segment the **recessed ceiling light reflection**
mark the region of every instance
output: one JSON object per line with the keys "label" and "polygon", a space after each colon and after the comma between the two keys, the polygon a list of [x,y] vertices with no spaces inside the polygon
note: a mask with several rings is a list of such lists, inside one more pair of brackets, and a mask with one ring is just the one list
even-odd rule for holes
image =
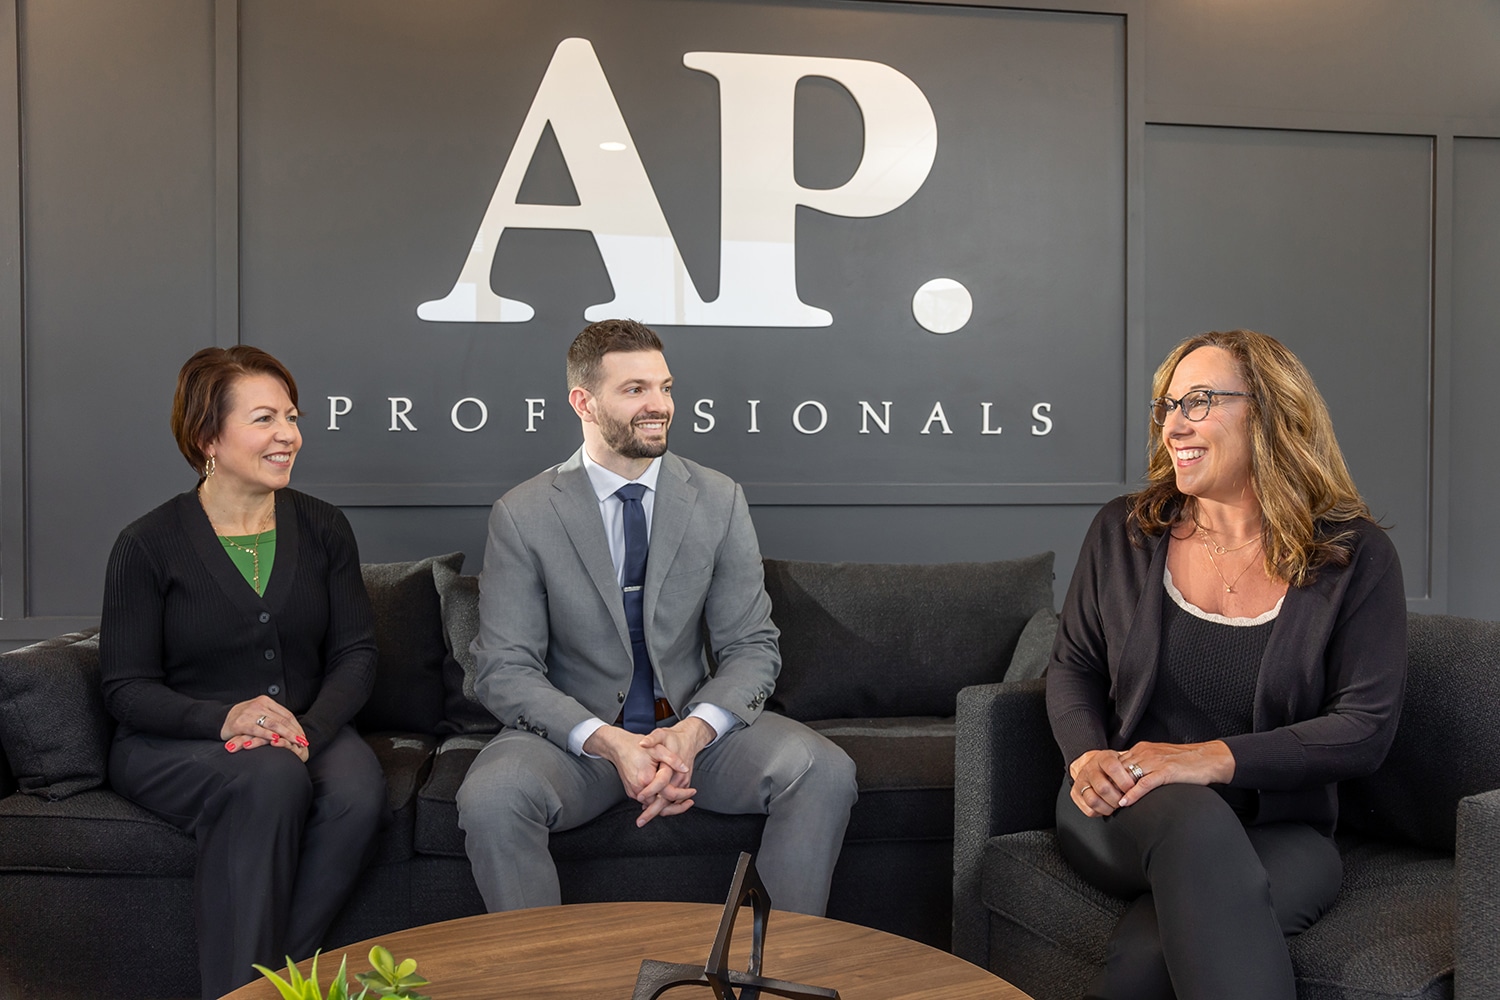
{"label": "recessed ceiling light reflection", "polygon": [[623,151],[628,148],[626,144],[615,141],[607,141],[599,144],[599,149],[607,151]]}

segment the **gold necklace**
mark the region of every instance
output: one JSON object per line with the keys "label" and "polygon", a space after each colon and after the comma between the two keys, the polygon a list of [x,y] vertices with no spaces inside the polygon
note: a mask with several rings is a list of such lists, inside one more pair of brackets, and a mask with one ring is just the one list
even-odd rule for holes
{"label": "gold necklace", "polygon": [[1198,532],[1203,535],[1205,547],[1211,546],[1214,552],[1220,555],[1237,551],[1261,539],[1261,532],[1246,541],[1232,547],[1226,547],[1213,540],[1211,531],[1199,522],[1194,513],[1193,520]]}
{"label": "gold necklace", "polygon": [[254,542],[248,547],[237,542],[230,536],[218,533],[208,512],[201,488],[197,491],[198,497],[212,528],[223,543],[252,556],[253,575],[252,588],[261,595],[259,561],[259,546],[263,535],[268,529],[267,525],[274,516],[274,502],[263,519],[261,528],[256,534]]}
{"label": "gold necklace", "polygon": [[[1224,589],[1226,593],[1234,593],[1234,587],[1256,561],[1252,558],[1236,576],[1232,582],[1227,579],[1220,568],[1219,568],[1215,559],[1214,547],[1205,537],[1204,548],[1212,566],[1224,585]],[[1220,547],[1220,555],[1227,551]],[[1242,545],[1236,547],[1236,549],[1246,547]]]}

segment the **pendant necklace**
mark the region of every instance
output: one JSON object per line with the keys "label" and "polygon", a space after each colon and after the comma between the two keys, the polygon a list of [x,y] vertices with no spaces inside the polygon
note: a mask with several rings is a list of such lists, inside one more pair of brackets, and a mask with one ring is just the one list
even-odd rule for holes
{"label": "pendant necklace", "polygon": [[[262,593],[260,586],[259,547],[263,535],[268,528],[268,523],[274,517],[274,500],[262,523],[261,529],[256,533],[254,541],[250,546],[245,546],[227,535],[218,533],[217,528],[213,526],[212,517],[209,516],[210,523],[218,537],[223,543],[251,556],[253,571],[252,587],[258,595]],[[207,516],[208,510],[200,487],[198,491],[198,498]]]}

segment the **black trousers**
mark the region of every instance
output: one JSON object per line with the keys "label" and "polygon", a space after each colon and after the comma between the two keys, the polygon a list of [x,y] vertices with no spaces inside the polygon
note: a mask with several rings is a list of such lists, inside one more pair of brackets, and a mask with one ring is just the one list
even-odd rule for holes
{"label": "black trousers", "polygon": [[1342,862],[1333,841],[1306,824],[1287,822],[1246,827],[1225,801],[1208,786],[1164,785],[1109,817],[1087,818],[1070,799],[1066,783],[1057,801],[1058,843],[1065,858],[1083,877],[1103,891],[1133,899],[1109,940],[1106,963],[1086,995],[1104,1000],[1296,1000],[1295,984],[1285,938],[1306,929],[1331,905],[1342,880]]}
{"label": "black trousers", "polygon": [[110,778],[116,791],[197,838],[195,909],[203,997],[216,998],[254,979],[253,962],[280,969],[287,956],[300,960],[311,955],[350,893],[366,862],[387,811],[385,779],[372,749],[347,726],[305,764],[292,753],[273,745],[229,754],[222,742],[165,738],[136,734],[117,739],[111,751]]}

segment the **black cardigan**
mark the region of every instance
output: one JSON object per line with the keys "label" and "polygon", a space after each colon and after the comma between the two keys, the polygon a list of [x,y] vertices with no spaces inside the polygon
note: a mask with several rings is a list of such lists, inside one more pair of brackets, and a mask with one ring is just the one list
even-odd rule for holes
{"label": "black cardigan", "polygon": [[[1353,531],[1352,556],[1346,567],[1322,567],[1311,585],[1289,588],[1263,657],[1255,696],[1253,732],[1224,738],[1237,763],[1231,785],[1260,792],[1256,823],[1296,818],[1330,833],[1337,818],[1336,781],[1374,772],[1393,741],[1404,690],[1406,663],[1406,618],[1404,588],[1397,553],[1382,529],[1362,519],[1332,527]],[[1127,527],[1127,497],[1106,504],[1090,527],[1067,595],[1048,672],[1047,699],[1054,735],[1068,763],[1094,749],[1126,750],[1151,697],[1158,663],[1168,533],[1145,538]]]}
{"label": "black cardigan", "polygon": [[362,580],[355,540],[345,517],[336,507],[287,488],[276,493],[277,550],[264,595],[257,595],[224,550],[193,490],[179,495],[129,525],[119,535],[108,562],[100,638],[101,673],[105,700],[125,736],[137,732],[188,739],[217,739],[232,705],[265,693],[296,714],[315,753],[361,708],[373,685],[377,655],[370,604]]}

